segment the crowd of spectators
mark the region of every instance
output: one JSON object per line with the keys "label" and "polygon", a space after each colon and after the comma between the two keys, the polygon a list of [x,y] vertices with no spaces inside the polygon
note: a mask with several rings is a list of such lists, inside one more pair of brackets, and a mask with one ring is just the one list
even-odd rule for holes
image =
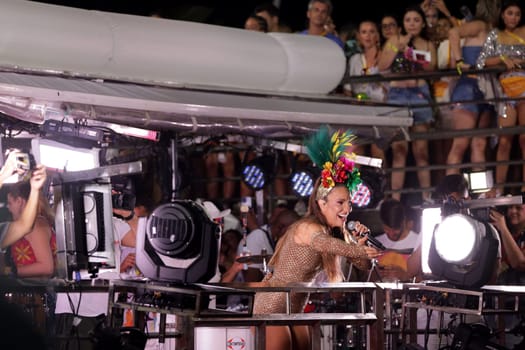
{"label": "crowd of spectators", "polygon": [[[523,182],[525,171],[508,165],[508,161],[520,150],[524,154],[525,137],[518,137],[511,132],[491,136],[487,134],[477,135],[470,132],[474,129],[504,128],[522,125],[524,118],[520,115],[524,105],[522,101],[524,83],[521,65],[524,61],[525,31],[523,26],[521,2],[511,0],[479,0],[472,9],[462,5],[459,16],[452,15],[444,0],[425,0],[408,7],[396,14],[384,14],[379,22],[373,19],[374,13],[357,23],[347,22],[338,29],[332,20],[333,6],[331,0],[310,0],[306,12],[306,26],[297,34],[325,36],[343,49],[347,60],[347,71],[339,86],[331,93],[346,96],[355,102],[364,101],[407,106],[415,122],[408,132],[423,135],[417,138],[397,137],[387,144],[368,139],[356,153],[383,159],[384,168],[389,168],[388,195],[399,200],[411,196],[403,191],[408,187],[421,189],[420,198],[409,198],[417,203],[432,201],[431,192],[434,186],[444,175],[474,171],[493,170],[495,186],[486,195],[490,197],[498,196],[510,189],[505,186],[509,182]],[[249,24],[255,15],[268,21],[267,31],[290,31],[290,27],[279,25],[279,9],[270,3],[258,7],[247,20],[245,29],[254,29]],[[438,140],[424,136],[436,130],[453,133]],[[377,75],[377,81],[360,83],[358,77],[365,75]],[[415,178],[406,173],[405,168],[411,165],[416,167]],[[489,67],[498,68],[500,73],[479,73]],[[503,163],[491,168],[485,165],[491,159]],[[515,194],[522,191],[524,186],[511,188]],[[442,166],[432,173],[429,168],[437,165]],[[396,80],[389,79],[390,74],[396,74]]]}

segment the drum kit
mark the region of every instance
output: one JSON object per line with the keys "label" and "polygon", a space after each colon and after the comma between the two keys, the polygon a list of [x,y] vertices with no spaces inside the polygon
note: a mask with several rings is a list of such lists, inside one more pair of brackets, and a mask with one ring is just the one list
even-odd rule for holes
{"label": "drum kit", "polygon": [[268,263],[270,260],[272,256],[271,254],[267,254],[265,249],[264,249],[260,252],[263,254],[257,255],[245,255],[240,257],[236,259],[237,262],[242,263],[248,265],[261,265],[262,263],[262,267],[261,270],[265,275],[270,272],[269,268],[268,267]]}
{"label": "drum kit", "polygon": [[271,259],[272,255],[266,254],[264,255],[249,255],[240,257],[236,259],[237,262],[246,264],[250,265],[251,264],[267,264],[270,259]]}

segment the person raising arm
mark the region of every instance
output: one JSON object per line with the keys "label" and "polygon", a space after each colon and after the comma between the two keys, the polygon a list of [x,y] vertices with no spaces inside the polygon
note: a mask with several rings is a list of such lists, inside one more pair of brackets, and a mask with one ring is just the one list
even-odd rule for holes
{"label": "person raising arm", "polygon": [[[6,222],[0,223],[0,248],[4,249],[23,237],[31,231],[33,227],[37,213],[39,198],[39,193],[47,178],[45,166],[41,165],[37,165],[32,171],[30,181],[31,189],[26,206],[18,219],[11,222]],[[23,170],[18,168],[17,159],[20,155],[20,151],[14,151],[9,153],[8,157],[4,165],[0,170],[0,188],[8,177],[16,173],[22,174]]]}

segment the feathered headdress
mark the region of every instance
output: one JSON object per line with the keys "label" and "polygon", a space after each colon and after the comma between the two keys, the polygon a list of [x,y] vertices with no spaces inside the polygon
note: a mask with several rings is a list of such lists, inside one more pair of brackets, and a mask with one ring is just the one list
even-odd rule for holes
{"label": "feathered headdress", "polygon": [[322,168],[321,176],[322,182],[316,195],[317,199],[324,198],[336,184],[342,183],[352,192],[361,181],[359,171],[354,164],[355,153],[352,152],[353,142],[356,138],[349,130],[343,132],[339,130],[330,135],[330,133],[327,126],[322,126],[315,134],[305,141],[305,145],[307,152],[313,163]]}

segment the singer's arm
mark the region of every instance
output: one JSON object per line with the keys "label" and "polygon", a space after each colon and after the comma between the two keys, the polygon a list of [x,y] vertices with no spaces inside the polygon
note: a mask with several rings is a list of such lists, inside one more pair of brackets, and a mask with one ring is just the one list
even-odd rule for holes
{"label": "singer's arm", "polygon": [[358,244],[354,243],[346,243],[323,232],[321,227],[312,229],[303,226],[299,228],[305,231],[301,238],[297,237],[296,242],[300,244],[305,244],[310,246],[316,251],[320,253],[329,253],[349,258],[351,261],[358,269],[363,270],[368,269],[370,265],[370,259],[375,258],[380,254],[376,249],[364,245],[365,237]]}
{"label": "singer's arm", "polygon": [[409,279],[415,278],[417,282],[422,279],[421,252],[421,245],[419,245],[408,258],[407,263],[407,274]]}

